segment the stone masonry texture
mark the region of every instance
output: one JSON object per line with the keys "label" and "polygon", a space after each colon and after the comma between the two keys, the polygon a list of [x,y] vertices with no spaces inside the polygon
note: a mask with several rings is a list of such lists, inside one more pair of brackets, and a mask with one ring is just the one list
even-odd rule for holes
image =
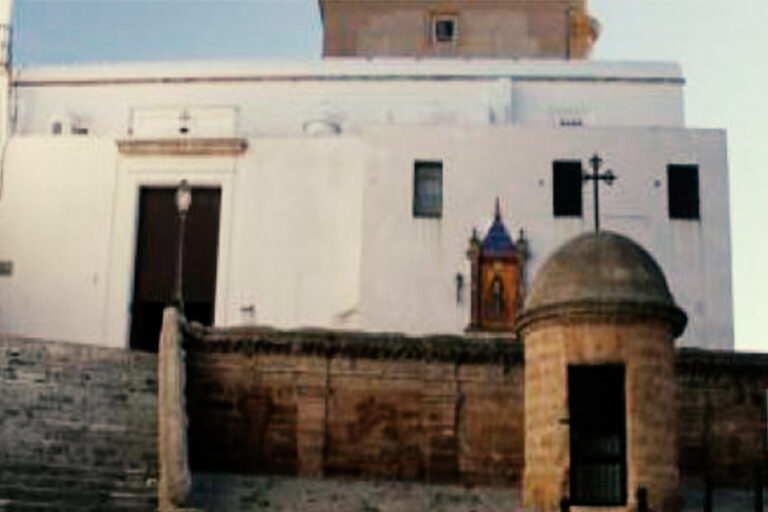
{"label": "stone masonry texture", "polygon": [[[524,366],[520,344],[513,338],[440,337],[410,338],[398,335],[311,331],[275,331],[264,329],[207,330],[192,327],[192,338],[186,342],[190,457],[193,476],[202,474],[281,475],[314,478],[347,478],[513,488],[520,490],[525,460],[549,451],[562,462],[540,476],[541,481],[559,482],[551,495],[567,493],[568,440],[557,432],[566,428],[558,421],[531,434],[531,453],[524,453],[524,410],[561,417],[563,397],[545,384],[547,364],[539,365],[540,376],[524,391]],[[628,453],[637,460],[628,477],[630,500],[641,481],[671,496],[679,474],[683,501],[700,499],[705,477],[713,484],[716,497],[727,492],[747,492],[753,488],[756,465],[764,459],[765,391],[768,387],[768,356],[682,349],[675,352],[664,331],[655,325],[636,325],[628,335],[606,326],[589,345],[574,344],[567,358],[574,362],[601,361],[601,354],[620,352],[627,362]],[[541,345],[532,356],[552,360],[552,367],[559,366],[557,352]],[[653,400],[662,405],[647,415],[639,404]]]}
{"label": "stone masonry texture", "polygon": [[191,470],[312,476],[340,475],[382,479],[515,486],[520,482],[523,455],[522,371],[520,346],[512,340],[469,340],[457,337],[413,339],[396,336],[331,333],[255,331],[199,337],[187,344],[189,437]]}
{"label": "stone masonry texture", "polygon": [[191,488],[191,481],[188,459],[187,426],[185,394],[185,376],[184,353],[181,347],[183,338],[182,318],[175,307],[167,307],[164,311],[159,347],[158,358],[158,454],[159,480],[158,489],[159,509],[164,512],[172,512],[187,505]]}
{"label": "stone masonry texture", "polygon": [[82,345],[0,337],[0,510],[82,511],[95,510],[143,511],[156,509],[157,446],[156,409],[156,355]]}
{"label": "stone masonry texture", "polygon": [[[522,350],[514,339],[481,339],[457,337],[406,338],[401,336],[352,333],[252,330],[209,331],[192,328],[194,338],[187,340],[187,391],[193,488],[207,510],[289,510],[297,499],[303,510],[418,510],[423,501],[429,510],[518,510],[524,459],[524,395]],[[157,356],[89,346],[0,337],[0,510],[157,510]],[[705,480],[712,482],[714,510],[749,510],[757,467],[765,461],[765,394],[768,387],[768,356],[682,349],[676,351],[676,432],[683,510],[701,510]],[[486,485],[512,494],[484,491]],[[239,503],[238,508],[221,508],[219,504]]]}
{"label": "stone masonry texture", "polygon": [[568,365],[621,364],[625,366],[627,491],[629,504],[611,510],[635,510],[634,491],[641,486],[647,488],[649,504],[653,510],[668,510],[677,499],[679,477],[676,456],[675,424],[676,426],[674,355],[672,340],[664,323],[648,322],[641,323],[563,321],[539,326],[526,335],[525,383],[528,393],[526,400],[526,431],[525,502],[534,508],[550,511],[559,510],[560,499],[568,494],[570,474],[570,440],[568,398]]}

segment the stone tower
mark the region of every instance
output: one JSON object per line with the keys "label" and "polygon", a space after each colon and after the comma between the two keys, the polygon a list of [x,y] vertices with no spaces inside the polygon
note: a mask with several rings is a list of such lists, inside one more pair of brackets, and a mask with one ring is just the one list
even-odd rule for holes
{"label": "stone tower", "polygon": [[635,511],[637,492],[646,493],[651,510],[669,510],[676,502],[678,485],[674,359],[674,339],[682,333],[687,319],[685,313],[675,305],[660,267],[646,251],[628,238],[610,232],[584,234],[567,243],[545,262],[536,276],[524,311],[517,324],[525,351],[525,463],[523,489],[526,506],[543,511],[558,511],[561,498],[568,497],[572,505],[602,506],[601,510]]}
{"label": "stone tower", "polygon": [[598,34],[598,23],[588,15],[585,0],[319,0],[324,29],[324,56],[474,57],[481,58],[534,58],[579,59],[586,58]]}

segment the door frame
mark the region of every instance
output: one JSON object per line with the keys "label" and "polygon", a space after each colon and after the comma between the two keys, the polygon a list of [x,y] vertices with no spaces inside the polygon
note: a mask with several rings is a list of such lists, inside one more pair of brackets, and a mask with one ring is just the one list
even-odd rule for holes
{"label": "door frame", "polygon": [[139,223],[139,200],[141,187],[175,187],[182,179],[186,179],[192,187],[218,187],[221,191],[218,249],[214,306],[214,326],[226,323],[231,254],[232,216],[234,200],[234,182],[235,164],[234,159],[219,159],[208,157],[201,159],[190,158],[140,159],[126,157],[123,162],[118,162],[118,178],[115,186],[109,262],[109,275],[106,294],[107,312],[103,328],[104,338],[114,346],[130,347],[131,303],[133,298],[135,275],[135,264]]}

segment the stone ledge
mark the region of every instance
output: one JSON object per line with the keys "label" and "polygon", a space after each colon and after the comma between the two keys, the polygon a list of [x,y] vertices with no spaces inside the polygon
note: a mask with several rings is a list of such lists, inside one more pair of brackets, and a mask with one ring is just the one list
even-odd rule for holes
{"label": "stone ledge", "polygon": [[184,345],[191,351],[204,350],[209,352],[250,354],[267,353],[322,356],[327,357],[342,356],[354,358],[449,362],[463,364],[497,363],[506,365],[523,364],[522,346],[514,336],[471,336],[437,335],[414,337],[393,333],[383,333],[345,332],[315,329],[288,330],[284,331],[263,327],[211,328],[192,323]]}
{"label": "stone ledge", "polygon": [[668,324],[674,337],[679,336],[683,331],[687,322],[687,316],[679,307],[667,304],[638,301],[594,300],[575,300],[546,305],[524,310],[518,318],[515,327],[518,335],[527,330],[534,324],[542,322],[552,322],[556,323],[582,321],[593,323],[608,322],[660,321]]}

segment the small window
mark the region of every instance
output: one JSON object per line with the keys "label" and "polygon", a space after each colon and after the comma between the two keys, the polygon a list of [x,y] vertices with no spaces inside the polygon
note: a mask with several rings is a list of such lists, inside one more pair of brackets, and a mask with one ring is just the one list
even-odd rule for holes
{"label": "small window", "polygon": [[699,208],[699,190],[698,169],[698,165],[669,165],[667,169],[668,185],[668,197],[669,217],[672,219],[699,219],[700,215]]}
{"label": "small window", "polygon": [[433,38],[435,43],[450,43],[455,41],[457,34],[457,20],[455,15],[436,15],[433,19]]}
{"label": "small window", "polygon": [[569,216],[578,217],[582,217],[582,169],[580,161],[555,161],[553,164],[553,210],[554,216],[559,217]]}
{"label": "small window", "polygon": [[414,165],[414,180],[413,217],[424,217],[437,218],[441,217],[442,211],[442,162],[438,161],[416,161]]}

